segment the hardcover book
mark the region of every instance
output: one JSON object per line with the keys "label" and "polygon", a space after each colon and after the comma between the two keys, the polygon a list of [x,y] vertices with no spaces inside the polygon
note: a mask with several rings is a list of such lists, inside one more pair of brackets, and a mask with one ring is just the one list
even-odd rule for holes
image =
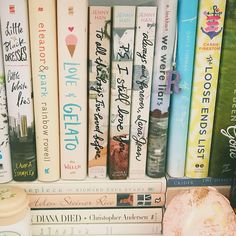
{"label": "hardcover book", "polygon": [[59,79],[59,91],[60,113],[60,151],[61,179],[74,180],[85,179],[87,172],[87,100],[88,102],[87,93],[87,39],[88,9],[87,0],[57,0],[57,21],[58,43],[58,57]]}
{"label": "hardcover book", "polygon": [[37,153],[38,175],[38,179],[41,181],[55,181],[59,179],[60,170],[59,161],[59,124],[58,101],[58,85],[57,62],[56,22],[56,0],[36,0],[32,1],[29,1],[29,12],[30,32],[32,65],[34,100],[35,114],[36,136]]}
{"label": "hardcover book", "polygon": [[89,12],[90,21],[89,28],[89,126],[88,133],[89,137],[88,154],[88,176],[94,178],[105,178],[107,173],[108,136],[109,119],[110,79],[110,50],[111,28],[111,7],[99,6],[91,6]]}
{"label": "hardcover book", "polygon": [[236,81],[234,76],[236,72],[235,63],[236,46],[235,42],[236,34],[236,6],[234,1],[228,1],[227,4],[224,28],[222,51],[217,96],[213,131],[212,140],[209,171],[209,176],[214,177],[227,177],[236,178]]}
{"label": "hardcover book", "polygon": [[76,209],[57,209],[31,210],[31,219],[32,225],[51,224],[56,224],[54,225],[63,224],[91,224],[122,223],[137,223],[135,224],[144,223],[161,223],[163,215],[163,208],[130,208],[128,209],[93,209],[91,212],[91,209],[80,209],[79,211]]}
{"label": "hardcover book", "polygon": [[132,178],[142,178],[145,176],[146,168],[147,142],[149,119],[150,98],[152,78],[153,59],[154,51],[155,40],[156,22],[156,15],[157,7],[137,7],[136,22],[135,44],[134,61],[134,69],[132,85],[131,119],[130,150],[129,177]]}
{"label": "hardcover book", "polygon": [[170,93],[167,86],[172,81],[170,76],[173,72],[173,62],[176,37],[177,9],[178,0],[157,0],[157,6],[158,10],[157,17],[157,25],[156,40],[154,60],[153,76],[150,111],[148,141],[147,164],[147,175],[155,178],[165,176],[166,155],[167,135],[168,125],[169,109]]}
{"label": "hardcover book", "polygon": [[2,40],[4,57],[4,64],[6,80],[7,103],[8,109],[9,131],[13,176],[14,180],[19,181],[31,181],[37,179],[36,155],[34,121],[33,103],[32,96],[31,62],[30,51],[29,31],[28,26],[28,8],[26,0],[7,0],[3,1],[0,1],[0,12],[1,22]]}
{"label": "hardcover book", "polygon": [[203,178],[208,176],[209,161],[211,144],[212,132],[214,117],[215,104],[217,88],[218,75],[221,51],[221,46],[223,31],[225,7],[226,0],[211,0],[207,1],[200,1],[199,7],[197,33],[196,48],[193,83],[191,105],[189,127],[186,162],[185,173],[186,177],[199,178]]}
{"label": "hardcover book", "polygon": [[198,0],[180,0],[178,3],[178,28],[176,63],[176,69],[180,76],[180,83],[179,81],[180,93],[173,93],[171,96],[170,113],[168,133],[167,157],[167,172],[170,176],[175,177],[183,177],[184,173],[187,144],[188,124],[190,108],[192,83],[195,45],[196,32],[198,8]]}
{"label": "hardcover book", "polygon": [[73,224],[65,224],[67,223],[59,225],[47,224],[32,225],[32,232],[34,236],[62,236],[69,235],[73,236],[78,235],[102,236],[109,235],[117,236],[124,235],[122,236],[133,235],[137,235],[135,236],[141,235],[146,236],[157,235],[161,234],[161,223],[141,223],[137,224],[131,223],[125,225],[117,223],[118,224],[113,224],[109,223],[105,224],[77,224],[79,225]]}
{"label": "hardcover book", "polygon": [[3,63],[2,41],[1,38],[1,30],[0,32],[0,183],[10,182],[8,181],[12,180],[12,173],[11,156],[10,152],[9,135],[8,119],[7,102],[5,86],[5,77]]}
{"label": "hardcover book", "polygon": [[112,179],[124,179],[128,177],[129,154],[130,132],[130,121],[131,99],[132,80],[133,62],[134,40],[135,14],[136,8],[133,6],[115,6],[113,10],[113,19],[112,42],[113,47],[112,50],[112,76],[111,80],[110,119],[109,150],[109,177]]}

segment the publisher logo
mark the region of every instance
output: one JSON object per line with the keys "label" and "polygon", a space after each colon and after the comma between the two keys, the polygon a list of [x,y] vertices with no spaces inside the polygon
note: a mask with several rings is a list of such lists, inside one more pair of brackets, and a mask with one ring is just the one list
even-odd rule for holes
{"label": "publisher logo", "polygon": [[15,5],[9,5],[9,13],[11,14],[15,14]]}
{"label": "publisher logo", "polygon": [[213,12],[207,11],[209,12],[205,11],[203,13],[206,17],[205,27],[201,27],[202,32],[210,37],[210,39],[212,39],[219,34],[220,34],[223,28],[224,27],[219,27],[220,23],[219,20],[220,22],[222,11],[215,5],[214,4],[212,11]]}

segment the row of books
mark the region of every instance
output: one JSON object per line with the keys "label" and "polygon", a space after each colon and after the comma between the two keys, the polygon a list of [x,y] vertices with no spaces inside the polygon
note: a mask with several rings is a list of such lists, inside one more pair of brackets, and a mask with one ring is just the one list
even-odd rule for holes
{"label": "row of books", "polygon": [[[49,1],[45,3],[41,1],[24,1],[11,3],[7,1],[1,2],[1,25],[4,65],[6,80],[8,119],[6,108],[6,98],[2,95],[4,112],[2,116],[3,134],[1,157],[1,180],[10,181],[11,165],[14,180],[35,180],[37,176],[42,181],[52,181],[62,179],[84,179],[87,174],[87,160],[89,177],[106,178],[107,170],[111,179],[128,178],[143,178],[146,174],[152,177],[161,177],[165,175],[166,156],[168,156],[167,171],[170,176],[178,177],[185,175],[189,177],[206,177],[208,173],[211,145],[211,141],[217,85],[223,30],[225,6],[226,0],[212,0],[211,2],[197,1],[190,7],[186,1],[179,1],[177,13],[177,1],[158,1],[157,7],[114,6],[113,15],[110,6],[89,6],[89,23],[88,22],[88,1],[78,6],[76,1]],[[222,175],[232,176],[235,172],[233,165],[234,146],[230,145],[230,152],[226,157]],[[234,127],[229,125],[227,129],[220,129],[230,144],[234,138],[231,133]],[[229,10],[228,19],[231,28],[232,14]],[[213,137],[213,146],[220,142]],[[176,17],[178,17],[178,29],[176,34]],[[230,119],[234,122],[232,106]],[[31,85],[31,69],[32,67],[33,89]],[[232,1],[228,0],[228,7],[233,6]],[[215,154],[211,166],[215,167]],[[175,69],[175,51],[177,47],[176,64]],[[32,90],[34,94],[34,110],[33,108]],[[170,96],[171,90],[178,93]],[[10,151],[12,164],[10,164]],[[89,82],[87,91],[87,79]],[[4,83],[2,89],[4,95]]]}

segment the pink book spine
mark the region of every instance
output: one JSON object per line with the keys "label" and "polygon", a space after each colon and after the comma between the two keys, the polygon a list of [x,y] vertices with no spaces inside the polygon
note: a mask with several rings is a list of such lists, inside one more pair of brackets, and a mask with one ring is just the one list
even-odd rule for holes
{"label": "pink book spine", "polygon": [[59,78],[59,92],[60,114],[60,142],[61,164],[61,179],[78,180],[86,178],[87,168],[87,25],[88,9],[87,0],[57,0],[57,15],[58,37],[58,56]]}
{"label": "pink book spine", "polygon": [[92,6],[90,7],[89,42],[89,111],[89,141],[88,156],[89,160],[88,165],[88,176],[94,178],[105,178],[107,171],[107,156],[108,150],[107,146],[108,142],[109,109],[110,69],[110,43],[111,21],[111,7]]}

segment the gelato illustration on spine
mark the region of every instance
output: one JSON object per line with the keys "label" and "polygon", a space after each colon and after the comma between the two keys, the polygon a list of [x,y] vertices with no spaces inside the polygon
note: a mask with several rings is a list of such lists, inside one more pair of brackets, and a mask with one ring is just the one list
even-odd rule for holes
{"label": "gelato illustration on spine", "polygon": [[159,0],[158,4],[156,42],[154,60],[153,77],[151,97],[150,113],[149,126],[148,143],[147,166],[147,175],[151,177],[160,177],[165,175],[166,149],[167,141],[168,121],[169,111],[170,93],[167,92],[167,80],[168,74],[172,69],[172,62],[174,51],[176,30],[177,0]]}
{"label": "gelato illustration on spine", "polygon": [[129,154],[130,132],[130,118],[131,100],[132,78],[133,62],[134,40],[135,14],[135,7],[131,6],[115,6],[113,13],[112,52],[112,76],[111,80],[110,119],[110,127],[109,142],[110,146],[109,163],[109,177],[112,179],[125,179],[128,175]]}
{"label": "gelato illustration on spine", "polygon": [[102,6],[90,6],[90,12],[89,51],[89,127],[88,131],[89,139],[89,144],[88,153],[89,159],[88,166],[89,164],[88,173],[89,177],[102,178],[106,177],[107,164],[108,142],[109,111],[110,85],[110,45],[111,23],[111,8]]}
{"label": "gelato illustration on spine", "polygon": [[37,176],[36,167],[36,150],[35,143],[34,120],[32,95],[31,72],[31,63],[29,43],[28,17],[27,0],[1,1],[0,7],[2,38],[4,58],[4,63],[6,82],[7,99],[9,119],[9,133],[11,149],[11,153],[13,174],[13,178],[18,181],[34,180]]}
{"label": "gelato illustration on spine", "polygon": [[130,151],[129,176],[131,178],[142,178],[145,176],[146,168],[147,142],[149,120],[150,98],[152,77],[153,59],[155,39],[156,23],[156,7],[137,7],[136,22],[135,47],[134,58],[134,69],[133,80],[132,93],[131,118]]}
{"label": "gelato illustration on spine", "polygon": [[59,90],[60,112],[60,146],[61,168],[61,179],[78,180],[86,178],[87,162],[87,22],[87,8],[88,8],[86,0],[57,0],[57,18],[58,40],[58,57],[59,79]]}

